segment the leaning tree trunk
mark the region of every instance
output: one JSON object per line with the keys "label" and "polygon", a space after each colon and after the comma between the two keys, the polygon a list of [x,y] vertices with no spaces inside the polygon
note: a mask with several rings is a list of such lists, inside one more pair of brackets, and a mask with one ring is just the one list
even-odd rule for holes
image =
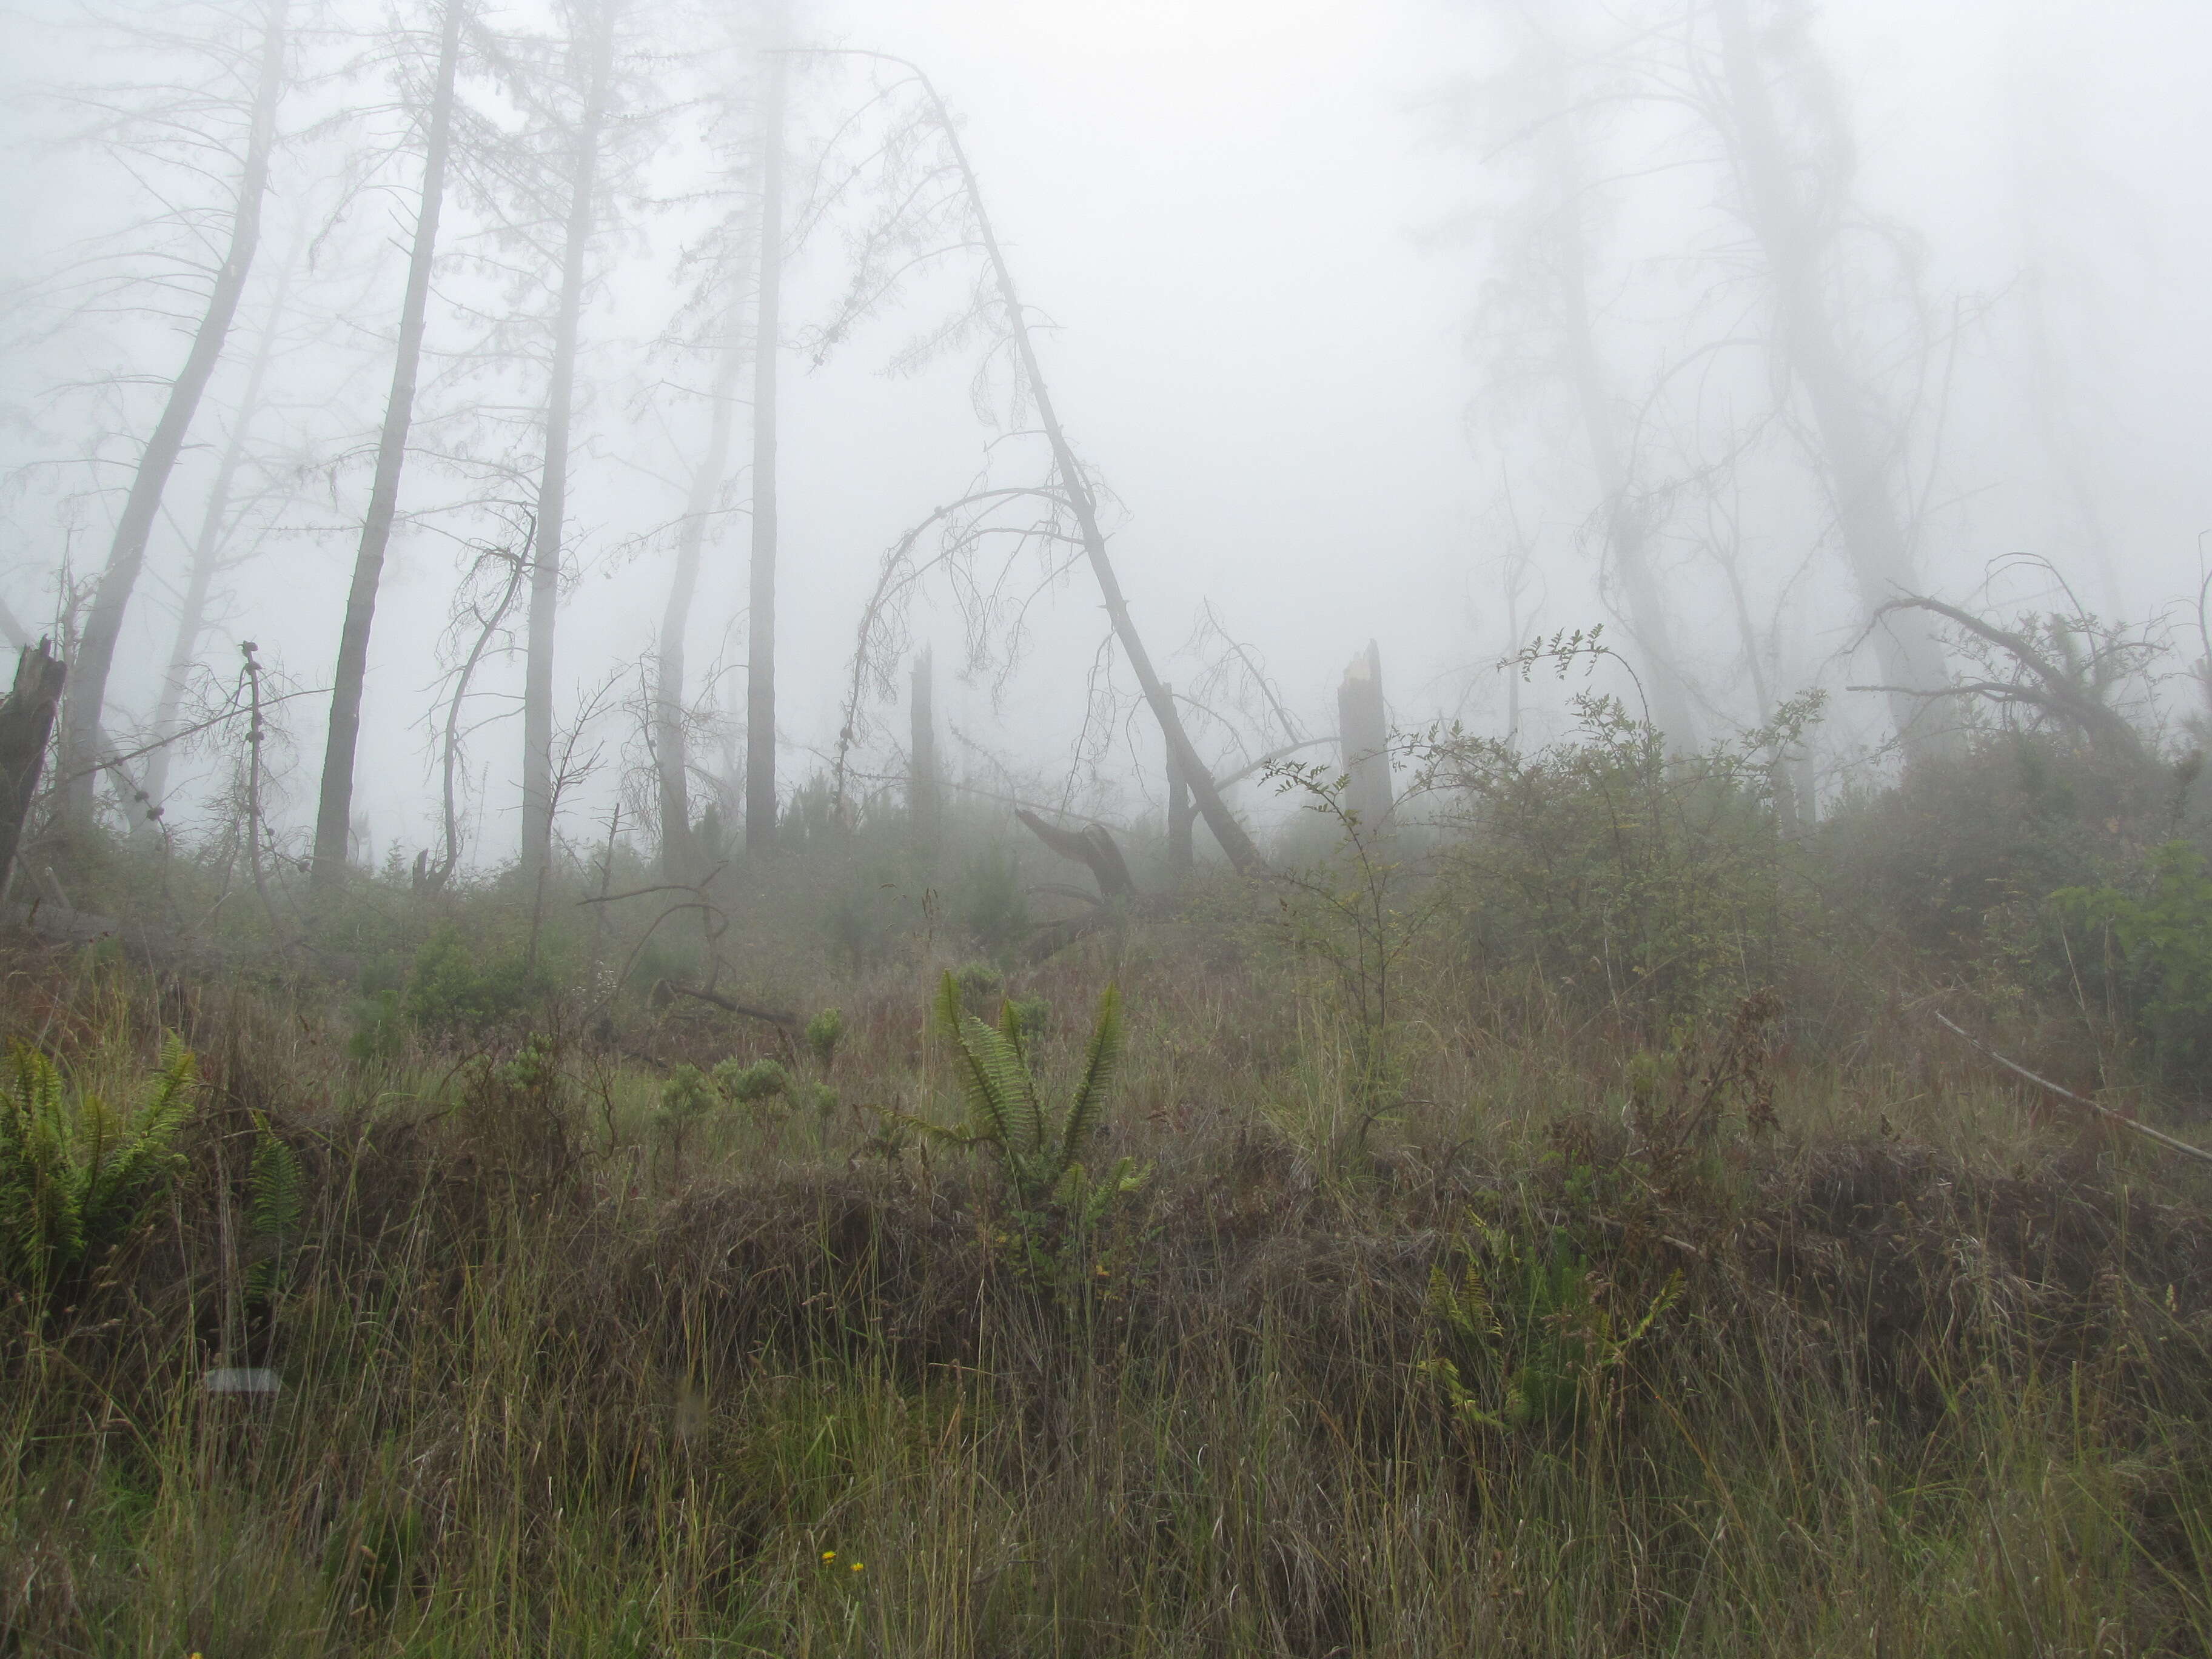
{"label": "leaning tree trunk", "polygon": [[1182,772],[1210,830],[1238,872],[1264,868],[1260,854],[1245,829],[1229,809],[1194,747],[1134,625],[1098,523],[1095,500],[1057,416],[1005,256],[988,215],[975,175],[942,99],[923,70],[904,60],[887,59],[902,63],[925,88],[962,178],[1037,415],[1050,447],[1061,489],[1076,519],[1084,546],[1114,629],[1170,751]]}
{"label": "leaning tree trunk", "polygon": [[787,88],[787,58],[779,51],[771,55],[761,137],[762,193],[759,225],[757,312],[754,338],[753,490],[750,578],[744,840],[748,849],[763,849],[773,843],[776,825],[775,595],[778,524],[776,487],[777,374],[782,243],[783,130]]}
{"label": "leaning tree trunk", "polygon": [[[258,337],[233,425],[220,459],[195,538],[168,664],[153,726],[155,738],[164,740],[177,729],[182,702],[200,646],[213,580],[222,566],[225,545],[231,530],[230,503],[247,451],[248,433],[260,410],[266,377],[283,320],[295,260],[288,263],[271,296],[269,313]],[[172,752],[166,740],[149,753],[143,788],[149,809],[141,821],[150,833],[156,817],[164,809]]]}
{"label": "leaning tree trunk", "polygon": [[347,863],[354,781],[367,658],[379,586],[393,523],[416,387],[450,144],[453,106],[465,0],[447,0],[424,152],[422,182],[391,384],[378,451],[376,467],[342,626],[319,792],[311,881],[317,890],[328,890],[340,879]]}
{"label": "leaning tree trunk", "polygon": [[89,826],[94,799],[95,764],[105,696],[123,623],[167,484],[204,392],[221,356],[257,250],[278,107],[284,86],[287,0],[267,0],[258,80],[228,244],[184,367],[171,385],[162,414],[140,458],[76,650],[71,688],[63,718],[65,773],[61,805],[64,822],[74,830]]}
{"label": "leaning tree trunk", "polygon": [[1883,605],[1919,591],[1916,562],[1896,497],[1894,471],[1867,406],[1867,392],[1850,374],[1835,319],[1821,294],[1819,260],[1823,239],[1800,200],[1744,0],[1714,0],[1735,134],[1735,149],[1750,224],[1771,268],[1783,351],[1810,405],[1847,558],[1869,620],[1877,623],[1875,641],[1887,685],[1890,714],[1909,759],[1939,749],[1928,696],[1947,683],[1944,653],[1938,635],[1918,614],[1877,615]]}
{"label": "leaning tree trunk", "polygon": [[0,900],[4,898],[12,882],[23,828],[36,793],[65,674],[64,665],[51,653],[48,641],[42,639],[36,647],[25,649],[20,656],[11,694],[0,702]]}
{"label": "leaning tree trunk", "polygon": [[706,535],[726,476],[734,421],[737,383],[746,357],[739,307],[732,304],[726,317],[725,341],[710,394],[711,413],[706,451],[692,480],[659,640],[653,716],[662,873],[666,881],[689,881],[696,867],[689,799],[688,742],[684,728],[686,631],[696,590]]}
{"label": "leaning tree trunk", "polygon": [[593,228],[598,165],[611,71],[612,31],[617,0],[602,0],[594,9],[586,100],[575,140],[548,398],[547,428],[533,550],[527,623],[524,723],[523,799],[520,864],[525,881],[535,883],[550,866],[555,796],[552,767],[554,657],[580,319],[588,248]]}

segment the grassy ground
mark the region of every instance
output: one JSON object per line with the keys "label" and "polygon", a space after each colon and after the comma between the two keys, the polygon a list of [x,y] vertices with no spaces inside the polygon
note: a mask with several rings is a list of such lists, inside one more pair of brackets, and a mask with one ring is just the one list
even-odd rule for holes
{"label": "grassy ground", "polygon": [[[1051,1007],[1039,1065],[1065,1079],[1109,978],[1126,992],[1130,1051],[1097,1158],[1135,1158],[1150,1176],[1082,1237],[1016,1212],[988,1153],[931,1141],[878,1109],[952,1119],[946,1046],[914,957],[813,987],[844,1009],[848,1036],[830,1066],[704,1004],[603,1010],[580,993],[542,1006],[534,1059],[518,1024],[465,1039],[361,1038],[359,1007],[313,983],[165,976],[100,954],[16,950],[0,999],[9,1033],[56,1054],[76,1085],[127,1097],[172,1027],[201,1054],[204,1084],[180,1175],[127,1242],[57,1305],[9,1312],[0,1421],[0,1651],[47,1655],[963,1654],[2159,1654],[2211,1650],[2212,1195],[2194,1170],[2054,1118],[1891,999],[1836,1018],[1723,1012],[1656,1050],[1534,978],[1408,961],[1389,1111],[1361,1092],[1340,996],[1246,933],[1194,922],[1097,936],[1012,985]],[[672,1065],[776,1054],[837,1104],[662,1112]],[[266,1133],[292,1150],[302,1189],[296,1224],[258,1231],[252,1157]],[[274,1366],[284,1385],[273,1404],[207,1395],[202,1373],[220,1363]]]}

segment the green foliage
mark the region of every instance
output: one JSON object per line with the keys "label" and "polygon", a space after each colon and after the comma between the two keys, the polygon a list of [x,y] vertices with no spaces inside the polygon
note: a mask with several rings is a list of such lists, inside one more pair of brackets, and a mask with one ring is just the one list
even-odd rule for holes
{"label": "green foliage", "polygon": [[994,842],[967,861],[955,897],[954,916],[981,945],[997,953],[1018,945],[1030,932],[1030,919],[1020,883],[1018,859],[1011,849]]}
{"label": "green foliage", "polygon": [[718,1090],[696,1066],[678,1063],[662,1085],[658,1115],[669,1126],[684,1127],[701,1117],[720,1099]]}
{"label": "green foliage", "polygon": [[757,1106],[771,1099],[787,1097],[793,1083],[784,1066],[773,1059],[762,1059],[748,1064],[733,1059],[723,1061],[714,1069],[714,1082],[731,1099],[741,1104]]}
{"label": "green foliage", "polygon": [[1656,1036],[1784,978],[1783,969],[1818,933],[1802,884],[1784,879],[1797,854],[1787,834],[1786,760],[1821,707],[1817,695],[1788,702],[1771,725],[1694,756],[1668,757],[1660,733],[1613,697],[1586,693],[1573,699],[1581,729],[1574,738],[1533,754],[1446,727],[1430,735],[1420,782],[1444,801],[1440,824],[1458,833],[1441,860],[1464,950],[1478,966],[1531,965],[1579,1002],[1608,1006]]}
{"label": "green foliage", "polygon": [[15,1044],[0,1077],[0,1278],[38,1302],[121,1240],[183,1163],[173,1145],[191,1113],[197,1060],[173,1035],[164,1042],[155,1078],[137,1105],[120,1111],[94,1094],[70,1088],[50,1058],[26,1044]]}
{"label": "green foliage", "polygon": [[2212,874],[2202,853],[2191,843],[2175,840],[2152,849],[2132,889],[2106,886],[2064,888],[2052,894],[2050,905],[2066,938],[2069,966],[2110,985],[2151,1046],[2159,1066],[2174,1075],[2199,1076],[2212,1056]]}
{"label": "green foliage", "polygon": [[364,1064],[396,1058],[400,1050],[405,1025],[401,990],[396,987],[388,987],[355,1000],[351,1011],[351,1030],[347,1041],[347,1053],[356,1063]]}
{"label": "green foliage", "polygon": [[402,1004],[409,1018],[424,1033],[443,1036],[477,1033],[513,1019],[550,992],[550,981],[543,971],[531,969],[520,956],[504,956],[480,963],[456,927],[446,926],[434,933],[417,952],[407,981]]}
{"label": "green foliage", "polygon": [[1593,1411],[1601,1386],[1682,1294],[1680,1274],[1674,1275],[1638,1314],[1623,1316],[1613,1305],[1613,1287],[1595,1271],[1568,1233],[1555,1230],[1540,1249],[1526,1249],[1504,1230],[1477,1219],[1475,1242],[1461,1243],[1456,1273],[1444,1262],[1432,1267],[1426,1302],[1433,1352],[1416,1368],[1439,1389],[1455,1416],[1469,1424],[1505,1431],[1571,1427]]}
{"label": "green foliage", "polygon": [[1012,1003],[1004,1006],[996,1029],[963,1010],[960,981],[949,971],[941,979],[936,1012],[939,1029],[948,1041],[965,1109],[964,1127],[956,1130],[889,1113],[938,1139],[990,1150],[1006,1178],[1016,1218],[1035,1249],[1080,1238],[1097,1225],[1116,1198],[1141,1186],[1148,1175],[1124,1156],[1101,1179],[1090,1177],[1079,1158],[1083,1149],[1103,1125],[1105,1107],[1121,1056],[1124,1039],[1118,988],[1109,986],[1101,997],[1098,1018],[1073,1097],[1063,1113],[1044,1105]]}
{"label": "green foliage", "polygon": [[975,961],[963,964],[952,976],[958,988],[963,1007],[972,1009],[1000,994],[1004,985],[1004,975],[995,965],[988,962]]}
{"label": "green foliage", "polygon": [[1042,996],[1034,995],[1010,1000],[1008,1007],[1025,1048],[1042,1036],[1049,1019],[1049,1004]]}
{"label": "green foliage", "polygon": [[1404,841],[1380,825],[1364,824],[1349,802],[1350,775],[1317,763],[1284,762],[1266,769],[1279,794],[1303,795],[1303,805],[1337,831],[1334,857],[1302,866],[1286,866],[1274,875],[1279,927],[1295,951],[1325,962],[1333,975],[1353,1045],[1353,1094],[1362,1114],[1353,1139],[1362,1142],[1372,1121],[1392,1104],[1398,1090],[1391,1052],[1394,973],[1434,916],[1444,894],[1437,884],[1413,881],[1401,854]]}
{"label": "green foliage", "polygon": [[255,1114],[255,1143],[247,1176],[247,1218],[252,1236],[246,1282],[248,1297],[264,1303],[273,1298],[283,1285],[293,1253],[298,1249],[305,1209],[306,1183],[298,1159],[289,1146],[271,1129],[264,1115]]}
{"label": "green foliage", "polygon": [[834,1064],[837,1050],[846,1033],[846,1024],[841,1010],[830,1007],[821,1010],[810,1019],[805,1030],[805,1041],[809,1050],[825,1070]]}

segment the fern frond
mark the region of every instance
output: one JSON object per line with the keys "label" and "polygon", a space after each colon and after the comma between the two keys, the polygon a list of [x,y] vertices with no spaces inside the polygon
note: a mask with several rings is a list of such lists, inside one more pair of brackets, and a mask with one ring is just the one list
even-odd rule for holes
{"label": "fern frond", "polygon": [[1071,1158],[1102,1122],[1106,1101],[1121,1061],[1123,1047],[1123,1034],[1118,986],[1109,984],[1101,998],[1098,1020],[1087,1052],[1084,1074],[1060,1136],[1064,1156]]}

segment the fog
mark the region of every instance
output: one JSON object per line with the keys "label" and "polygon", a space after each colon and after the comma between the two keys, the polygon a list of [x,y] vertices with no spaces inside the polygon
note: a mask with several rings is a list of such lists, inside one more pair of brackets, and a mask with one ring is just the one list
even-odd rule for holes
{"label": "fog", "polygon": [[[554,621],[554,845],[657,837],[653,703],[662,629],[721,349],[733,337],[730,465],[706,519],[681,684],[693,813],[744,799],[761,130],[769,68],[787,66],[775,477],[775,786],[786,802],[837,766],[862,625],[886,553],[977,482],[1033,489],[1053,475],[1002,307],[906,61],[925,71],[956,120],[1059,417],[1098,493],[1105,547],[1160,678],[1191,697],[1189,738],[1218,777],[1294,737],[1333,738],[1344,665],[1376,641],[1391,715],[1541,741],[1560,731],[1572,684],[1500,665],[1534,638],[1602,625],[1620,657],[1594,665],[1692,747],[1769,720],[1789,697],[1827,694],[1799,758],[1815,798],[1889,774],[1925,731],[1897,729],[1955,670],[1943,633],[1882,599],[1924,595],[2002,623],[2028,609],[2192,632],[2212,520],[2212,15],[2179,0],[2127,7],[1631,0],[1618,4],[872,3],[611,9],[613,0],[470,8],[456,71],[458,117],[396,518],[368,637],[351,797],[356,860],[442,847],[443,723],[466,744],[456,763],[465,868],[527,862],[524,627],[512,608],[484,644],[470,696],[452,705],[452,676],[541,514],[580,54],[563,55],[611,15],[615,57],[588,236]],[[172,836],[204,839],[237,815],[240,641],[253,641],[271,712],[263,801],[273,848],[304,862],[314,840],[335,664],[386,419],[444,5],[294,4],[250,274],[159,500],[136,583],[109,584],[121,607],[112,671],[60,771],[99,780],[86,812],[143,829],[148,766],[179,731],[158,799]],[[0,388],[0,580],[15,644],[51,635],[75,659],[233,243],[271,13],[258,5],[48,5],[6,23],[7,371]],[[973,587],[950,565],[923,574],[900,626],[874,636],[845,768],[851,803],[904,778],[908,653],[933,647],[942,765],[956,782],[1116,823],[1156,818],[1165,757],[1065,514],[1049,536],[986,542]],[[195,670],[165,720],[161,708],[195,544],[264,355],[257,405],[234,461]],[[823,338],[870,258],[930,254],[831,341]],[[902,369],[901,354],[973,303],[981,322]],[[1263,785],[1230,791],[1230,805],[1263,829],[1278,810]],[[1778,142],[1762,149],[1744,98],[1761,88]],[[1749,56],[1729,60],[1724,15],[1748,25]],[[1761,177],[1790,222],[1759,222]]]}

